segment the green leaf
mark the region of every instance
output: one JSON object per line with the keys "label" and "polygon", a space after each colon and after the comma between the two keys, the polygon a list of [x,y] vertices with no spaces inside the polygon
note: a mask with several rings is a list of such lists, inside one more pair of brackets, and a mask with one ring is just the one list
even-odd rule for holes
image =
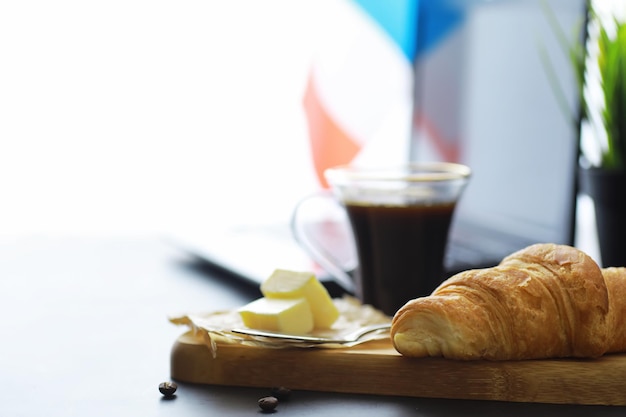
{"label": "green leaf", "polygon": [[614,38],[610,36],[606,27],[601,27],[598,39],[599,54],[597,59],[597,63],[600,74],[604,105],[602,116],[603,125],[607,136],[607,148],[602,158],[603,166],[607,168],[621,169],[626,168],[626,24],[614,20],[616,31]]}

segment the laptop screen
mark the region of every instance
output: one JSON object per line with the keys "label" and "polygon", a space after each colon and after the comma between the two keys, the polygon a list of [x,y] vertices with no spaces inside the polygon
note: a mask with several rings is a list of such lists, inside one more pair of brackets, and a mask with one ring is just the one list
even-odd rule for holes
{"label": "laptop screen", "polygon": [[[510,235],[512,247],[501,247],[502,255],[536,241],[573,244],[573,226],[575,213],[578,140],[576,127],[571,121],[577,110],[577,88],[572,67],[567,54],[558,42],[545,10],[538,1],[520,0],[488,3],[484,2],[466,11],[463,27],[451,34],[416,64],[415,134],[412,145],[412,159],[454,159],[471,166],[473,175],[458,207],[451,236],[465,234],[464,228],[472,227],[471,238],[476,239],[494,233]],[[565,33],[571,35],[570,42],[580,42],[582,24],[584,20],[584,1],[559,0],[547,2]],[[561,108],[549,79],[546,65],[550,65],[559,76],[560,87],[568,108]],[[428,22],[429,16],[421,16]]]}

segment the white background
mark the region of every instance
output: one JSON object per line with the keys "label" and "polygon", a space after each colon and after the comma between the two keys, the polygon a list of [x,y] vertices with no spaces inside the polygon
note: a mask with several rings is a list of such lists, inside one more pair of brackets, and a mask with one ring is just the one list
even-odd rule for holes
{"label": "white background", "polygon": [[167,1],[163,0],[59,1],[26,0],[0,3],[0,236],[59,233],[90,234],[184,233],[188,230],[222,225],[230,220],[285,219],[296,200],[317,187],[310,162],[307,133],[301,102],[311,57],[332,1],[245,0],[225,1],[211,0]]}

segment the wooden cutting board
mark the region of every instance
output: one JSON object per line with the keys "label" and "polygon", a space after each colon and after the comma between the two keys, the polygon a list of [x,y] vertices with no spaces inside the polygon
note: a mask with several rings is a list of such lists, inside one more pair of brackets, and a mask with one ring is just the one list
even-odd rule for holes
{"label": "wooden cutting board", "polygon": [[227,344],[219,344],[215,359],[204,343],[188,332],[178,338],[171,351],[171,376],[178,381],[205,384],[256,387],[284,386],[291,389],[417,397],[573,404],[626,405],[626,355],[607,355],[598,359],[565,359],[492,362],[488,361],[456,361],[437,358],[416,359],[404,357],[397,353],[389,341],[369,342],[353,348],[337,349],[298,348],[276,349]]}

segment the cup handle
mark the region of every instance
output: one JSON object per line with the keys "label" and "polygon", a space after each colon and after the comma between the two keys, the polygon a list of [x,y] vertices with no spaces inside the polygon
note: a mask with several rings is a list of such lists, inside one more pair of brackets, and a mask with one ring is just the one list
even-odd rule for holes
{"label": "cup handle", "polygon": [[[304,198],[297,203],[292,213],[290,225],[293,237],[302,249],[322,268],[329,273],[338,284],[347,291],[354,294],[355,290],[354,278],[351,274],[356,268],[357,263],[352,235],[349,223],[346,218],[345,210],[335,199],[330,191],[320,191]],[[333,241],[334,249],[322,243],[321,238]],[[344,259],[342,261],[334,252],[340,247]]]}

